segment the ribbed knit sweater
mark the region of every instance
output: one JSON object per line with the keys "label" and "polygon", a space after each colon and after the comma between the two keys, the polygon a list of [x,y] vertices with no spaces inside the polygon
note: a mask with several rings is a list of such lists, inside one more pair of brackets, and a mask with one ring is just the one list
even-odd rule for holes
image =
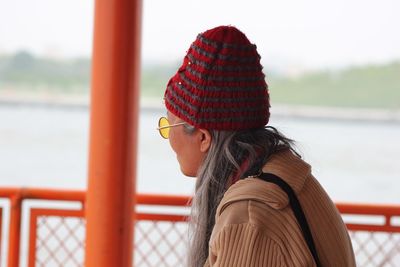
{"label": "ribbed knit sweater", "polygon": [[[218,207],[216,214],[216,222],[210,240],[209,255],[205,266],[224,267],[297,266],[316,266],[310,251],[304,239],[299,225],[289,204],[289,200],[285,192],[276,185],[256,178],[248,178],[237,182],[228,189]],[[309,225],[320,261],[323,266],[348,267],[356,266],[351,242],[346,228],[337,209],[327,194],[311,173],[311,166],[291,152],[287,150],[274,155],[263,168],[263,172],[273,173],[287,182],[294,190],[301,204]]]}

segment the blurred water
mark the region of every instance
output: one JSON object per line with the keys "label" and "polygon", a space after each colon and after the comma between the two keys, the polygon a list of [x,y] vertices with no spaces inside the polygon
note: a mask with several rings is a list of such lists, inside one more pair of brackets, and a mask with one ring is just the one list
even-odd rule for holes
{"label": "blurred water", "polygon": [[[335,201],[346,201],[392,203],[400,203],[400,141],[400,125],[393,123],[310,120],[303,119],[272,118],[270,123],[298,142],[298,146],[304,159],[312,164],[314,174]],[[18,106],[0,106],[0,186],[23,186],[72,189],[86,189],[88,143],[88,126],[89,118],[87,109],[70,109]],[[186,177],[181,174],[174,154],[170,148],[167,140],[162,139],[155,129],[159,115],[163,115],[164,111],[148,111],[141,111],[140,122],[140,131],[138,177],[138,191],[149,193],[182,194],[192,194],[195,179]]]}

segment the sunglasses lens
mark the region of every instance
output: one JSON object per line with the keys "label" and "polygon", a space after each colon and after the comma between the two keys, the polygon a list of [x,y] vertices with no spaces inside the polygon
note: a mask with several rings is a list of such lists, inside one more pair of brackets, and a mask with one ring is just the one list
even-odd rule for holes
{"label": "sunglasses lens", "polygon": [[168,120],[166,119],[168,118],[166,118],[164,117],[160,118],[159,122],[159,126],[160,128],[163,127],[167,127],[165,128],[160,129],[159,130],[160,134],[163,138],[168,139],[169,137],[169,130],[170,128],[165,126],[169,126],[170,125]]}

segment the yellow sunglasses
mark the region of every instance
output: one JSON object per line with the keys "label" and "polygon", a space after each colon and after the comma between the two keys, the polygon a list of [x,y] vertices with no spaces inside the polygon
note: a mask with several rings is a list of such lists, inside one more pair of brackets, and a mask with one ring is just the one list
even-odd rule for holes
{"label": "yellow sunglasses", "polygon": [[184,124],[187,122],[182,122],[174,124],[170,124],[167,118],[165,117],[161,117],[159,120],[158,124],[158,128],[157,129],[162,137],[166,139],[170,138],[169,137],[169,132],[171,127],[179,126]]}

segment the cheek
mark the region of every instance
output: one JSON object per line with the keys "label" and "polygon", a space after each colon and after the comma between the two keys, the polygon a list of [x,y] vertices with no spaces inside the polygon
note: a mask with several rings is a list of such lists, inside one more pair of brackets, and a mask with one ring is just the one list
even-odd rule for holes
{"label": "cheek", "polygon": [[169,139],[168,138],[171,147],[174,152],[177,153],[177,148],[178,144],[177,143],[177,139],[174,133],[174,131],[170,130]]}
{"label": "cheek", "polygon": [[198,171],[202,163],[204,158],[204,154],[199,151],[196,153],[192,153],[191,155],[191,159],[192,159],[189,166],[190,166],[188,169],[188,176],[192,176],[193,177],[197,176]]}
{"label": "cheek", "polygon": [[175,153],[177,157],[177,159],[182,168],[181,158],[182,158],[185,153],[184,149],[185,145],[183,144],[182,137],[179,136],[179,133],[173,133],[175,132],[171,130],[170,132],[169,139],[168,138],[171,147],[172,149]]}
{"label": "cheek", "polygon": [[182,173],[187,176],[191,177],[195,177],[203,159],[203,155],[192,141],[189,136],[178,136],[179,132],[174,134],[171,130],[169,141],[171,147],[176,154],[180,167]]}
{"label": "cheek", "polygon": [[182,173],[186,175],[186,176],[195,177],[197,174],[198,170],[203,162],[204,154],[194,147],[189,145],[183,146],[183,147],[179,154],[177,152],[177,158],[179,162]]}

